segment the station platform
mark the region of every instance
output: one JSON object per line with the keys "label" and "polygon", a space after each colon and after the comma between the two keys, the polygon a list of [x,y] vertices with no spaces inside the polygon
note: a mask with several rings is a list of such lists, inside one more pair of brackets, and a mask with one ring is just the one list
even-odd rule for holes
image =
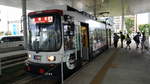
{"label": "station platform", "polygon": [[132,45],[131,49],[121,48],[109,48],[108,50],[97,57],[95,59],[84,66],[70,77],[64,81],[64,84],[149,84],[150,76],[150,51],[148,50],[141,50],[141,48],[136,49],[135,46]]}

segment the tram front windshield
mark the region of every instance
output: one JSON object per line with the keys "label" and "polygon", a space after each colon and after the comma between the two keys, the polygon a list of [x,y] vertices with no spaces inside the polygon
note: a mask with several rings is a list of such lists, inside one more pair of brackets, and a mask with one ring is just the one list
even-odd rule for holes
{"label": "tram front windshield", "polygon": [[60,24],[61,26],[60,16],[58,15],[52,15],[48,16],[37,16],[39,17],[32,16],[34,17],[29,16],[29,21],[28,36],[28,46],[29,50],[34,51],[56,51],[60,49],[62,43],[61,42],[61,28]]}

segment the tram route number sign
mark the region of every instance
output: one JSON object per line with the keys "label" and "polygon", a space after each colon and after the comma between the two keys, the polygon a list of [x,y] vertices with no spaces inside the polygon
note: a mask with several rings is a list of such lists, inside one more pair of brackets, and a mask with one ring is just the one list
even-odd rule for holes
{"label": "tram route number sign", "polygon": [[36,17],[32,18],[35,23],[49,23],[53,22],[53,16],[46,16],[44,17]]}

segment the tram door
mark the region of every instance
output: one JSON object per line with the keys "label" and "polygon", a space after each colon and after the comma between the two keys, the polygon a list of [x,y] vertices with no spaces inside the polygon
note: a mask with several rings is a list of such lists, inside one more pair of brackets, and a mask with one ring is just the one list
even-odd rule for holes
{"label": "tram door", "polygon": [[89,61],[89,32],[88,34],[89,29],[89,25],[85,23],[81,23],[81,56],[83,61]]}

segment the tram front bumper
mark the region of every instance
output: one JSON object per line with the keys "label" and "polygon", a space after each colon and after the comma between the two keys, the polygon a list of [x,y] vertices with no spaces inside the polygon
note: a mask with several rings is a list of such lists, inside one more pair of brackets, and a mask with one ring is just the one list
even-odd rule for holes
{"label": "tram front bumper", "polygon": [[39,75],[52,76],[60,76],[61,74],[61,64],[45,64],[35,63],[27,61],[26,60],[25,69],[26,71],[30,73]]}

